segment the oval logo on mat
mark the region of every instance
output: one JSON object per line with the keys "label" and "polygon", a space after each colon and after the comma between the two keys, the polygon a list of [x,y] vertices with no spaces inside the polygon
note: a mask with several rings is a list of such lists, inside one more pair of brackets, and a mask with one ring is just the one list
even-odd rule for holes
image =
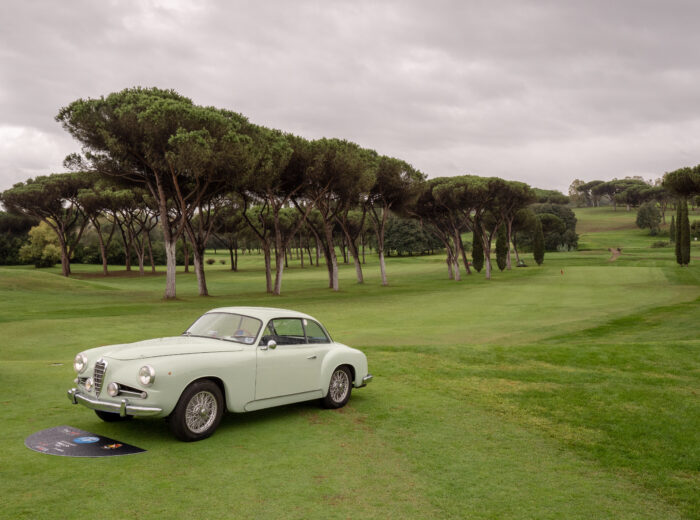
{"label": "oval logo on mat", "polygon": [[73,439],[73,443],[74,442],[78,444],[84,444],[95,443],[99,441],[101,439],[98,437],[90,436],[87,436],[83,437],[78,437]]}

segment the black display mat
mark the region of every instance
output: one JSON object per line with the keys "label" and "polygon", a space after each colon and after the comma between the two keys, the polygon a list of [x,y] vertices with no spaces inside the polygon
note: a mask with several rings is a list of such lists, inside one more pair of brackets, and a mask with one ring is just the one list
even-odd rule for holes
{"label": "black display mat", "polygon": [[140,453],[146,450],[109,438],[69,426],[59,426],[34,433],[25,439],[25,445],[32,450],[52,455],[76,457],[99,457],[125,455]]}

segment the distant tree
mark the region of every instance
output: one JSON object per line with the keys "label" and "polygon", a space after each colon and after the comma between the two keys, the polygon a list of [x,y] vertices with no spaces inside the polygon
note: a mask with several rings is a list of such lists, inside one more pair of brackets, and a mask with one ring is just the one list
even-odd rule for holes
{"label": "distant tree", "polygon": [[228,197],[228,202],[224,208],[217,216],[218,221],[214,227],[213,239],[224,246],[229,251],[231,270],[236,272],[238,268],[238,259],[239,241],[247,224],[243,215],[242,208],[242,201],[231,193]]}
{"label": "distant tree", "polygon": [[696,240],[700,239],[700,220],[695,220],[691,223],[690,228],[690,237],[695,240]]}
{"label": "distant tree", "polygon": [[571,203],[578,207],[583,207],[590,206],[591,202],[589,196],[585,191],[581,189],[586,183],[582,180],[576,178],[571,184],[568,191],[568,196]]}
{"label": "distant tree", "polygon": [[671,242],[676,242],[676,233],[675,216],[672,216],[671,221],[671,223],[669,229],[669,238]]}
{"label": "distant tree", "polygon": [[472,263],[474,268],[477,272],[481,272],[484,265],[484,258],[483,243],[481,239],[481,232],[480,227],[477,220],[474,227],[472,242]]}
{"label": "distant tree", "polygon": [[641,180],[632,178],[628,178],[626,179],[616,179],[598,184],[591,189],[591,193],[598,197],[607,196],[612,202],[614,210],[616,210],[618,202],[625,202],[618,200],[618,196],[626,190],[634,186],[642,186],[648,188],[648,184]]}
{"label": "distant tree", "polygon": [[599,185],[604,184],[605,181],[599,180],[593,180],[595,181],[590,181],[577,187],[577,189],[581,194],[585,196],[588,205],[591,206],[598,207],[600,203],[600,197],[602,196],[593,189]]}
{"label": "distant tree", "polygon": [[684,167],[665,174],[663,180],[662,186],[678,197],[685,198],[689,198],[694,196],[700,194],[700,165],[693,167]]}
{"label": "distant tree", "polygon": [[545,250],[544,245],[544,238],[541,217],[540,215],[536,220],[534,233],[533,240],[533,254],[535,262],[539,265],[543,264]]}
{"label": "distant tree", "polygon": [[21,263],[19,255],[20,249],[28,239],[28,231],[39,223],[37,219],[28,216],[9,213],[0,211],[0,265],[13,265]]}
{"label": "distant tree", "polygon": [[52,267],[53,265],[61,260],[61,250],[57,236],[54,231],[47,222],[43,221],[29,231],[29,242],[21,247],[19,254],[21,261],[28,263],[32,263],[38,268]]}
{"label": "distant tree", "polygon": [[432,234],[425,229],[417,220],[402,218],[392,216],[387,219],[385,235],[385,246],[387,255],[391,255],[393,251],[400,256],[404,255],[423,254],[441,247],[440,241]]}
{"label": "distant tree", "polygon": [[[329,275],[329,287],[336,291],[339,290],[337,254],[335,250],[333,232],[337,217],[345,208],[346,200],[355,199],[354,193],[367,193],[371,188],[375,179],[373,170],[367,165],[374,160],[371,152],[360,147],[356,144],[345,140],[323,138],[312,143],[312,165],[306,169],[306,174],[301,180],[303,186],[300,194],[312,201],[319,212],[321,227],[315,230],[315,234],[322,241]],[[302,205],[295,201],[298,208],[302,212]]]}
{"label": "distant tree", "polygon": [[502,271],[506,268],[507,262],[507,255],[509,247],[506,234],[505,226],[503,225],[499,227],[497,236],[496,245],[496,257],[497,265],[500,271]]}
{"label": "distant tree", "polygon": [[511,269],[512,265],[510,251],[510,245],[514,237],[513,224],[519,212],[530,204],[535,201],[536,197],[535,191],[527,184],[515,181],[508,181],[497,197],[495,205],[500,213],[505,226],[506,236],[506,242],[505,246],[506,256],[506,265],[507,269]]}
{"label": "distant tree", "polygon": [[[201,247],[201,240],[192,236],[193,229],[185,229],[194,214],[203,209],[209,199],[231,189],[251,172],[249,131],[253,128],[243,116],[229,111],[194,105],[191,100],[172,91],[155,88],[147,89],[138,87],[123,90],[98,99],[79,99],[60,110],[56,118],[70,134],[81,143],[84,158],[75,154],[66,159],[69,164],[120,178],[126,183],[147,188],[157,205],[167,261],[165,299],[176,298],[176,243],[186,231],[195,241],[195,249]],[[201,250],[195,250],[195,263],[200,294],[207,293],[201,263]]]}
{"label": "distant tree", "polygon": [[[530,206],[530,209],[541,218],[543,229],[545,245],[545,251],[556,251],[561,249],[572,250],[576,248],[578,244],[578,236],[576,233],[576,226],[577,220],[573,211],[566,206],[554,204],[535,204]],[[532,245],[531,238],[526,235],[522,237],[523,245],[528,246]],[[542,216],[546,214],[551,216]]]}
{"label": "distant tree", "polygon": [[640,229],[649,229],[652,236],[658,233],[661,220],[661,215],[657,207],[655,202],[648,202],[641,205],[637,211],[636,224]]}
{"label": "distant tree", "polygon": [[567,204],[570,202],[570,198],[557,190],[548,190],[537,188],[532,188],[537,202],[539,203],[562,204]]}
{"label": "distant tree", "polygon": [[517,262],[520,263],[520,261],[518,245],[520,237],[528,237],[528,242],[530,242],[535,230],[535,224],[537,219],[536,215],[531,208],[524,208],[517,212],[512,225],[512,242]]}
{"label": "distant tree", "polygon": [[85,175],[81,173],[65,173],[38,177],[16,184],[1,194],[0,199],[10,212],[25,215],[39,219],[47,224],[56,234],[59,242],[61,253],[62,275],[70,276],[70,259],[79,241],[88,222],[78,200],[78,194],[80,190],[88,186],[89,182]]}
{"label": "distant tree", "polygon": [[375,181],[368,194],[366,204],[368,208],[370,217],[373,222],[376,236],[382,285],[388,285],[384,255],[385,246],[384,241],[385,228],[390,212],[403,213],[407,206],[413,203],[419,195],[425,176],[406,162],[388,156],[380,156],[377,165]]}

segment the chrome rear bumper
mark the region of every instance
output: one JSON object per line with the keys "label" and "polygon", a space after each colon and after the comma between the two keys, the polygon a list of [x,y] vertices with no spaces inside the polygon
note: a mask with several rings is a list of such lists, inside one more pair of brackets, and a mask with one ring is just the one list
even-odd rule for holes
{"label": "chrome rear bumper", "polygon": [[151,416],[161,414],[162,408],[144,406],[131,404],[125,397],[119,403],[102,401],[101,400],[92,398],[80,393],[78,389],[72,387],[67,393],[69,400],[74,404],[80,404],[92,409],[108,412],[117,413],[123,417],[127,415],[134,416]]}
{"label": "chrome rear bumper", "polygon": [[370,374],[368,374],[362,378],[362,384],[357,388],[361,388],[367,385],[367,383],[371,382],[373,378],[374,377]]}

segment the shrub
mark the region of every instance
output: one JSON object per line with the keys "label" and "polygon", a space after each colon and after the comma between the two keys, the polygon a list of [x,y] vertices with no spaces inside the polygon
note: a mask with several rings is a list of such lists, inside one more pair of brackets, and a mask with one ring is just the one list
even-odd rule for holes
{"label": "shrub", "polygon": [[215,263],[215,259],[210,258],[206,260],[206,263],[209,265],[213,265]]}
{"label": "shrub", "polygon": [[650,246],[653,248],[662,248],[669,247],[670,245],[670,243],[666,241],[656,241]]}

